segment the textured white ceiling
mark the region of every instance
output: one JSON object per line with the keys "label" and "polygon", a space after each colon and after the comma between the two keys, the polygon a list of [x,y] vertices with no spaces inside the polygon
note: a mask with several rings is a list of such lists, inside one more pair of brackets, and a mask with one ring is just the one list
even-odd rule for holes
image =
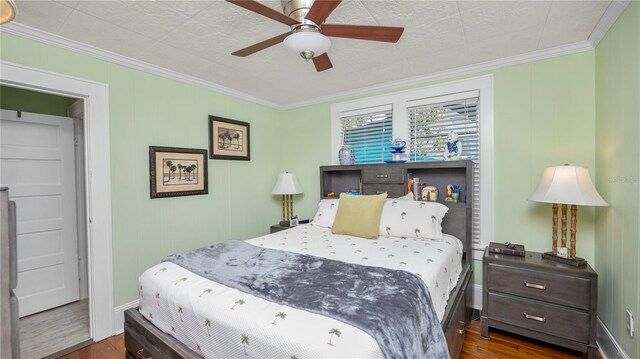
{"label": "textured white ceiling", "polygon": [[[333,38],[329,54],[334,68],[317,74],[312,63],[307,63],[297,55],[289,52],[280,44],[245,58],[230,56],[231,52],[287,31],[287,26],[221,0],[207,1],[49,1],[17,0],[18,12],[15,22],[214,83],[279,104],[284,105],[391,81],[422,75],[587,40],[611,1],[462,1],[344,0],[327,19],[327,23],[397,26],[405,26],[405,32],[397,44]],[[268,0],[265,4],[280,10],[280,1]]]}

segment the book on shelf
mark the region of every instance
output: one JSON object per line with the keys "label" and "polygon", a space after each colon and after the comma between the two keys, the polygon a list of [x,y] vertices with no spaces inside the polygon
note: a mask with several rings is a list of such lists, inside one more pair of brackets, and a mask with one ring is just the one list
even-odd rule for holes
{"label": "book on shelf", "polygon": [[492,253],[508,255],[524,257],[526,253],[524,245],[512,244],[508,242],[504,243],[490,242],[489,247],[489,252]]}

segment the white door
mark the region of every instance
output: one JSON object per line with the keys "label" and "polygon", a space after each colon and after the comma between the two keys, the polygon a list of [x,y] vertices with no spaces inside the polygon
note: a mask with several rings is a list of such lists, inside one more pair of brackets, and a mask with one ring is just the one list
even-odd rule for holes
{"label": "white door", "polygon": [[35,313],[68,303],[79,299],[78,259],[77,240],[74,143],[73,120],[69,118],[29,113],[22,113],[19,118],[16,111],[2,110],[0,122],[0,184],[9,187],[10,198],[16,202],[17,211],[18,273],[18,285],[16,291],[19,302],[20,317]]}

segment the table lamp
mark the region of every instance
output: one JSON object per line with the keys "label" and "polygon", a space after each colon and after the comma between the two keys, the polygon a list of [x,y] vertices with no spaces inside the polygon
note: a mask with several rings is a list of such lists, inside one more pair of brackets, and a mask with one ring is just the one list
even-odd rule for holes
{"label": "table lamp", "polygon": [[282,220],[280,223],[281,226],[289,226],[291,218],[293,214],[293,195],[303,193],[302,188],[299,183],[294,174],[286,172],[279,175],[276,184],[272,190],[272,194],[277,195],[282,195]]}
{"label": "table lamp", "polygon": [[[576,257],[576,237],[577,215],[577,205],[590,206],[607,206],[607,204],[598,193],[592,182],[587,167],[565,165],[545,168],[541,181],[529,200],[535,202],[552,203],[552,231],[552,251],[543,254],[543,258],[557,261],[575,266],[581,266],[587,263],[586,259]],[[571,205],[570,252],[567,258],[558,255],[557,241],[558,237],[558,204],[562,205],[561,247],[566,248],[567,236],[567,205]]]}

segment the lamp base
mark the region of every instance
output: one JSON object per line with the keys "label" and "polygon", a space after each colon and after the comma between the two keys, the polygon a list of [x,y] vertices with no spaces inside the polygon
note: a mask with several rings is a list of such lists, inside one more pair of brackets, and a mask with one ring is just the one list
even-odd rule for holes
{"label": "lamp base", "polygon": [[280,221],[279,225],[282,227],[290,227],[290,221],[286,220],[288,221]]}
{"label": "lamp base", "polygon": [[586,259],[576,257],[574,258],[566,258],[558,256],[553,254],[553,252],[546,252],[542,254],[542,258],[546,260],[550,260],[555,261],[576,267],[580,267],[586,265],[587,263]]}

